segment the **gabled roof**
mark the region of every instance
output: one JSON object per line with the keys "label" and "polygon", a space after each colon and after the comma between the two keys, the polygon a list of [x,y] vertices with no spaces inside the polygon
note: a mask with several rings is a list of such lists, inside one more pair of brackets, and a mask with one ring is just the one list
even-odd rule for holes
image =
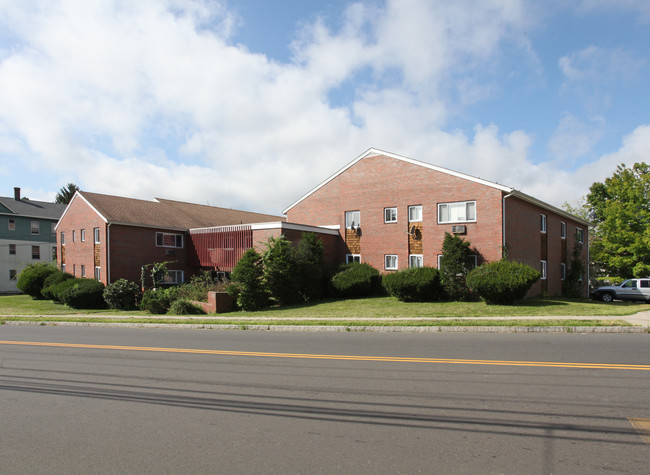
{"label": "gabled roof", "polygon": [[107,223],[114,224],[181,230],[186,230],[194,228],[285,220],[284,217],[211,206],[176,201],[159,198],[149,201],[102,194],[78,191],[74,196],[64,214],[66,214],[75,200],[80,199],[84,201]]}
{"label": "gabled roof", "polygon": [[565,211],[518,191],[513,188],[483,179],[427,163],[389,152],[384,151],[374,148],[370,148],[364,152],[325,180],[282,211],[285,215],[292,208],[326,185],[360,161],[368,157],[383,156],[406,162],[418,166],[487,186],[501,191],[509,195],[518,197],[523,200],[550,211],[588,226],[590,223]]}
{"label": "gabled roof", "polygon": [[[16,200],[15,198],[5,197],[0,197],[0,213],[5,214],[11,214],[24,217],[58,220],[67,206],[61,204],[23,199]],[[3,209],[6,208],[8,212]]]}

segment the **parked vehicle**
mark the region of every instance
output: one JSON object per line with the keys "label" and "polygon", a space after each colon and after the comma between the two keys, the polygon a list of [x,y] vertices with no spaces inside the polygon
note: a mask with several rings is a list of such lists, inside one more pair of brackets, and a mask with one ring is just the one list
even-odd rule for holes
{"label": "parked vehicle", "polygon": [[629,300],[644,301],[650,303],[650,278],[643,278],[641,279],[629,279],[617,286],[608,286],[598,287],[592,294],[592,298],[600,300],[604,302],[610,302],[614,300]]}

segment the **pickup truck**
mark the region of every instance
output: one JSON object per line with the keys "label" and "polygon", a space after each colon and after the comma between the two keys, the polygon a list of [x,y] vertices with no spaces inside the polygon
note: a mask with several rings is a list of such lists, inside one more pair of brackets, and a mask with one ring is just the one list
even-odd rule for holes
{"label": "pickup truck", "polygon": [[650,304],[650,278],[643,278],[641,279],[629,279],[617,286],[608,286],[598,287],[592,294],[592,298],[600,300],[604,302],[610,302],[614,300],[635,300],[644,301]]}

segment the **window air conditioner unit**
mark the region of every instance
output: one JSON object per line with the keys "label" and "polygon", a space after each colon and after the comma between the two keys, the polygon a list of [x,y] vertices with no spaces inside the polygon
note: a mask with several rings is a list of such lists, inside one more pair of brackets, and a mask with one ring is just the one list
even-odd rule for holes
{"label": "window air conditioner unit", "polygon": [[174,256],[175,254],[175,250],[171,249],[167,249],[165,253],[168,256]]}
{"label": "window air conditioner unit", "polygon": [[467,232],[467,228],[466,225],[452,225],[452,233],[455,234],[464,234]]}

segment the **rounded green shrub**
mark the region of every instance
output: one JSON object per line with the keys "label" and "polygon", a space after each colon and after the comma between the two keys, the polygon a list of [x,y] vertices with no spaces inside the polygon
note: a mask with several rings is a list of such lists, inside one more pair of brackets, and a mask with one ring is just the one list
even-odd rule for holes
{"label": "rounded green shrub", "polygon": [[180,299],[173,302],[168,312],[169,314],[178,315],[198,315],[206,313],[203,308],[185,299]]}
{"label": "rounded green shrub", "polygon": [[176,298],[176,288],[172,287],[164,289],[149,289],[143,294],[140,306],[141,309],[155,314],[163,314],[167,313]]}
{"label": "rounded green shrub", "polygon": [[467,284],[470,289],[489,304],[511,305],[517,300],[523,299],[531,287],[540,277],[540,272],[530,266],[514,261],[501,260],[482,265],[471,271],[467,277]]}
{"label": "rounded green shrub", "polygon": [[62,297],[63,293],[69,288],[73,286],[79,279],[72,277],[73,278],[66,279],[54,284],[49,286],[47,290],[48,295],[51,295],[51,299],[56,302],[60,303],[64,303]]}
{"label": "rounded green shrub", "polygon": [[237,305],[242,309],[251,311],[260,309],[268,306],[270,294],[264,282],[264,270],[262,262],[262,257],[255,249],[251,248],[246,251],[233,270],[231,274],[232,284],[227,287],[227,291],[232,297],[236,299]]}
{"label": "rounded green shrub", "polygon": [[430,267],[415,267],[389,274],[384,275],[382,279],[382,285],[389,295],[393,296],[400,300],[405,302],[426,301],[433,301],[440,300],[444,294],[438,269]]}
{"label": "rounded green shrub", "polygon": [[141,293],[139,285],[125,279],[120,279],[115,282],[108,285],[103,292],[103,297],[105,301],[110,308],[121,310],[131,310],[136,309]]}
{"label": "rounded green shrub", "polygon": [[54,290],[57,288],[57,284],[61,283],[74,278],[74,276],[57,269],[55,273],[50,274],[44,281],[42,290],[41,292],[44,298],[47,299],[60,302],[59,298],[54,294]]}
{"label": "rounded green shrub", "polygon": [[345,265],[331,278],[331,284],[337,296],[345,298],[355,298],[382,294],[382,288],[381,284],[382,278],[377,270],[368,264],[364,263],[354,263]]}
{"label": "rounded green shrub", "polygon": [[65,304],[73,308],[79,309],[102,308],[106,306],[103,296],[103,292],[105,287],[102,282],[92,279],[81,278],[81,279],[68,280],[74,284],[59,293],[60,297]]}
{"label": "rounded green shrub", "polygon": [[17,288],[24,293],[29,295],[34,298],[39,299],[44,298],[42,294],[43,285],[46,278],[57,271],[57,269],[55,265],[44,263],[35,263],[27,266],[19,273],[17,281]]}

